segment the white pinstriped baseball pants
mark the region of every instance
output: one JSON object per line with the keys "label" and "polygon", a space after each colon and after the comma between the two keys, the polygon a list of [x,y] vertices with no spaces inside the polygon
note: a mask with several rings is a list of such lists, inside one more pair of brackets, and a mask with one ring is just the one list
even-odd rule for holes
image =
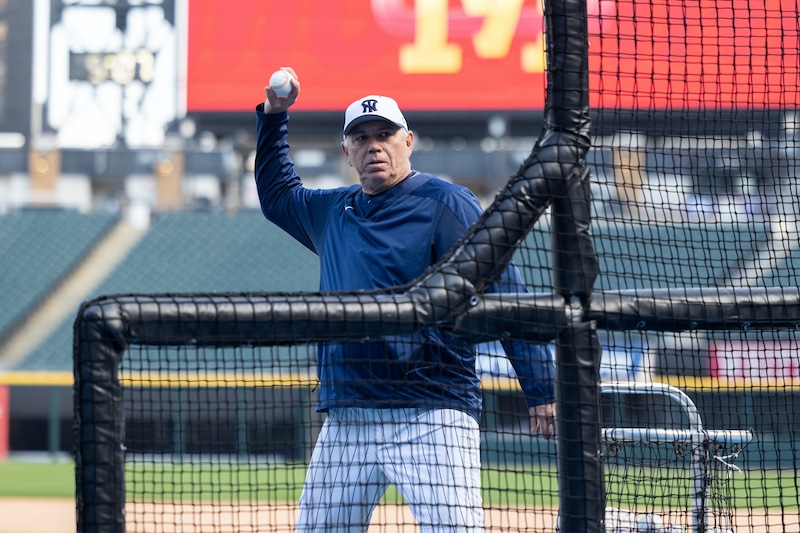
{"label": "white pinstriped baseball pants", "polygon": [[350,533],[367,531],[373,511],[390,484],[394,484],[409,506],[422,532],[483,532],[484,517],[480,492],[480,433],[477,421],[462,411],[443,409],[382,409],[340,408],[329,411],[313,452],[300,501],[297,525],[298,532]]}

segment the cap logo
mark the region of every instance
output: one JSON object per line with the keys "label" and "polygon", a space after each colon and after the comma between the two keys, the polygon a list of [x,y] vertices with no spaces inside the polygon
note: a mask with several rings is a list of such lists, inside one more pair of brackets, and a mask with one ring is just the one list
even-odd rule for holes
{"label": "cap logo", "polygon": [[345,136],[349,135],[353,128],[365,122],[380,120],[384,120],[408,131],[407,123],[395,100],[389,97],[371,94],[354,101],[346,108],[343,133]]}
{"label": "cap logo", "polygon": [[362,101],[362,113],[373,113],[377,112],[377,99],[367,99]]}

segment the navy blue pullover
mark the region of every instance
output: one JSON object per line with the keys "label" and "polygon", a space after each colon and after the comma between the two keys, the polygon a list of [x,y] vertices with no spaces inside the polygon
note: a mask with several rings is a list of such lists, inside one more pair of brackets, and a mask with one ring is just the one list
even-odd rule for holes
{"label": "navy blue pullover", "polygon": [[[378,195],[368,196],[359,185],[329,189],[309,189],[304,187],[289,156],[288,131],[288,113],[264,114],[260,105],[257,109],[257,144],[255,177],[263,214],[317,255],[320,260],[320,290],[324,292],[355,291],[387,288],[410,283],[451,250],[481,214],[480,203],[467,188],[449,183],[430,174],[414,172],[403,181]],[[326,411],[332,407],[430,407],[459,409],[479,420],[482,403],[479,378],[475,371],[475,347],[453,337],[441,328],[429,327],[412,334],[360,342],[319,343],[317,361],[320,390],[317,411]],[[502,344],[515,370],[529,407],[552,402],[554,366],[549,348],[541,345],[507,341]],[[500,282],[490,287],[488,292],[496,292],[501,285],[504,291],[526,292],[517,268],[510,265]]]}

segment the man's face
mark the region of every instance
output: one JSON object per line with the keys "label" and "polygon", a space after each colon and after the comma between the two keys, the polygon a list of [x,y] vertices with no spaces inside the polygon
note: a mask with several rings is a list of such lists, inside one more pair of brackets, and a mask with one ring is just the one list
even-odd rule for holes
{"label": "man's face", "polygon": [[388,189],[405,179],[411,171],[410,157],[413,149],[413,133],[385,120],[366,121],[355,127],[346,137],[342,145],[342,149],[350,165],[356,170],[364,192],[372,196]]}

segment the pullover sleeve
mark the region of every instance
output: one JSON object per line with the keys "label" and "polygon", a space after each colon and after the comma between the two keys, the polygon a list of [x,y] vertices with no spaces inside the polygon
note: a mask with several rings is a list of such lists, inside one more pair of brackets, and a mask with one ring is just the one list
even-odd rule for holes
{"label": "pullover sleeve", "polygon": [[319,215],[326,211],[320,202],[324,202],[324,196],[304,188],[301,180],[295,170],[294,164],[289,154],[290,148],[288,142],[288,113],[263,114],[263,103],[256,108],[257,132],[257,141],[255,163],[255,179],[262,212],[266,218],[284,230],[313,252],[318,253],[316,240],[321,222]]}
{"label": "pullover sleeve", "polygon": [[[552,351],[548,345],[506,340],[501,342],[505,352],[514,370],[525,397],[527,406],[533,407],[554,402],[554,381],[555,369]],[[490,287],[489,292],[526,293],[527,289],[516,266],[512,262],[506,270],[499,282]]]}

